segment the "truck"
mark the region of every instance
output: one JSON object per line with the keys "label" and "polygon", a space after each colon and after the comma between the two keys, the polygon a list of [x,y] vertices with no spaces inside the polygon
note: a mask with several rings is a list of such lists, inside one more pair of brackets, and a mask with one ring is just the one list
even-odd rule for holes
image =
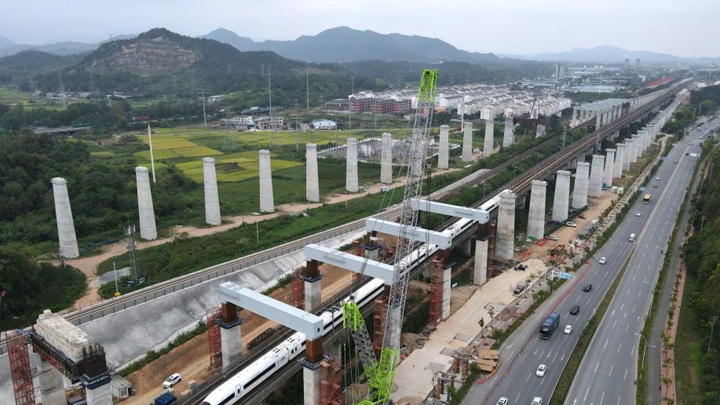
{"label": "truck", "polygon": [[557,329],[559,325],[560,319],[560,313],[554,312],[544,320],[540,328],[539,333],[541,339],[549,340],[554,333]]}
{"label": "truck", "polygon": [[154,400],[154,405],[169,405],[173,404],[177,402],[177,398],[171,392],[165,391],[159,396]]}

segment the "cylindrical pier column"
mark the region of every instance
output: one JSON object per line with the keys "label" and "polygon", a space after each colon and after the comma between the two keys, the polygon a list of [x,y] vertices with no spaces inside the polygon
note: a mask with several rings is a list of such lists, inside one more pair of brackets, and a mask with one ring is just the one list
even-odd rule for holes
{"label": "cylindrical pier column", "polygon": [[69,196],[67,188],[67,184],[65,178],[56,177],[51,180],[53,187],[53,192],[58,233],[60,254],[66,258],[75,258],[79,257],[79,252]]}
{"label": "cylindrical pier column", "polygon": [[203,160],[204,186],[205,205],[206,223],[212,225],[221,225],[221,220],[216,171],[214,158],[210,157],[205,157]]}

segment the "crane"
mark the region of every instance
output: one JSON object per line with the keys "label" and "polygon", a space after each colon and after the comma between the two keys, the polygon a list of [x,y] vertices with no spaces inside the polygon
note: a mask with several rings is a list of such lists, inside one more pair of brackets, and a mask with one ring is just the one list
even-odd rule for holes
{"label": "crane", "polygon": [[403,259],[411,253],[413,246],[410,236],[411,228],[418,220],[418,211],[413,209],[411,201],[421,196],[423,168],[427,158],[438,71],[425,69],[422,74],[408,155],[408,172],[399,224],[400,230],[395,250],[393,282],[390,287],[382,350],[378,359],[376,359],[371,340],[358,306],[354,301],[347,301],[343,304],[344,324],[349,330],[356,345],[370,388],[368,396],[358,405],[378,405],[387,403],[390,396],[400,349],[402,324],[410,275],[410,270],[406,270]]}

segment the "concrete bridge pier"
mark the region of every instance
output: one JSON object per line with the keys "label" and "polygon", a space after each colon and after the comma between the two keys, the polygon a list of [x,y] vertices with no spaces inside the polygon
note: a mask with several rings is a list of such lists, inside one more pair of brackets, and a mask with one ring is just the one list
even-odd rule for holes
{"label": "concrete bridge pier", "polygon": [[308,260],[306,263],[306,268],[305,273],[300,276],[304,281],[305,293],[305,310],[311,313],[321,305],[321,282],[322,276],[319,272],[319,263],[315,260]]}
{"label": "concrete bridge pier", "polygon": [[485,121],[484,149],[484,156],[487,157],[493,155],[494,143],[494,120],[489,119]]}
{"label": "concrete bridge pier", "polygon": [[554,198],[552,216],[552,220],[558,222],[563,222],[568,218],[571,172],[560,169],[557,173],[556,180]]}
{"label": "concrete bridge pier", "polygon": [[221,332],[222,362],[223,369],[225,369],[240,358],[242,354],[242,339],[241,328],[242,320],[238,315],[237,310],[237,306],[231,303],[223,302],[221,305],[221,315],[218,323]]}
{"label": "concrete bridge pier", "polygon": [[473,128],[473,123],[469,121],[464,123],[463,131],[464,131],[463,137],[462,152],[461,158],[463,162],[468,162],[472,161],[472,144],[473,138],[472,134]]}
{"label": "concrete bridge pier", "polygon": [[533,180],[531,183],[531,195],[527,233],[527,238],[535,240],[540,240],[544,238],[545,220],[546,190],[547,182],[539,180]]}
{"label": "concrete bridge pier", "polygon": [[498,216],[497,234],[495,248],[495,252],[496,256],[508,260],[512,260],[514,255],[514,235],[516,195],[509,191],[504,191],[499,194],[500,198]]}
{"label": "concrete bridge pier", "polygon": [[586,162],[579,162],[577,165],[575,184],[573,191],[572,206],[575,209],[581,209],[587,205],[587,201],[589,185],[590,164]]}

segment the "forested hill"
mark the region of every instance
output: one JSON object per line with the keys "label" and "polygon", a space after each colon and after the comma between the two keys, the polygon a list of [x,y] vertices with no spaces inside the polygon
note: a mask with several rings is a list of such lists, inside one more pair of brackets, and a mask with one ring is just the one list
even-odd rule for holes
{"label": "forested hill", "polygon": [[275,52],[284,57],[301,61],[312,61],[342,63],[370,60],[391,61],[404,61],[428,63],[459,62],[479,63],[498,60],[498,57],[490,53],[478,53],[461,50],[450,44],[439,39],[413,35],[391,34],[382,34],[369,30],[362,31],[346,27],[335,27],[321,32],[316,35],[304,35],[292,41],[269,41],[256,42],[248,38],[242,37],[231,31],[220,28],[209,33],[203,37],[229,44],[242,51],[266,50]]}
{"label": "forested hill", "polygon": [[[311,95],[319,101],[346,96],[350,93],[353,80],[349,71],[341,66],[332,64],[310,64],[289,60],[269,51],[241,52],[229,45],[212,40],[194,38],[180,35],[162,28],[157,28],[141,34],[136,38],[105,43],[79,63],[58,73],[39,75],[38,82],[43,91],[57,91],[61,79],[66,89],[74,91],[89,91],[93,84],[102,94],[117,91],[151,93],[182,97],[195,97],[196,92],[203,90],[208,94],[243,92],[248,104],[263,104],[267,99],[268,69],[272,77],[273,99],[280,105],[292,105],[305,100],[306,83],[305,76],[308,68],[311,84]],[[356,75],[354,81],[356,88],[379,90],[385,87],[384,83]]]}

